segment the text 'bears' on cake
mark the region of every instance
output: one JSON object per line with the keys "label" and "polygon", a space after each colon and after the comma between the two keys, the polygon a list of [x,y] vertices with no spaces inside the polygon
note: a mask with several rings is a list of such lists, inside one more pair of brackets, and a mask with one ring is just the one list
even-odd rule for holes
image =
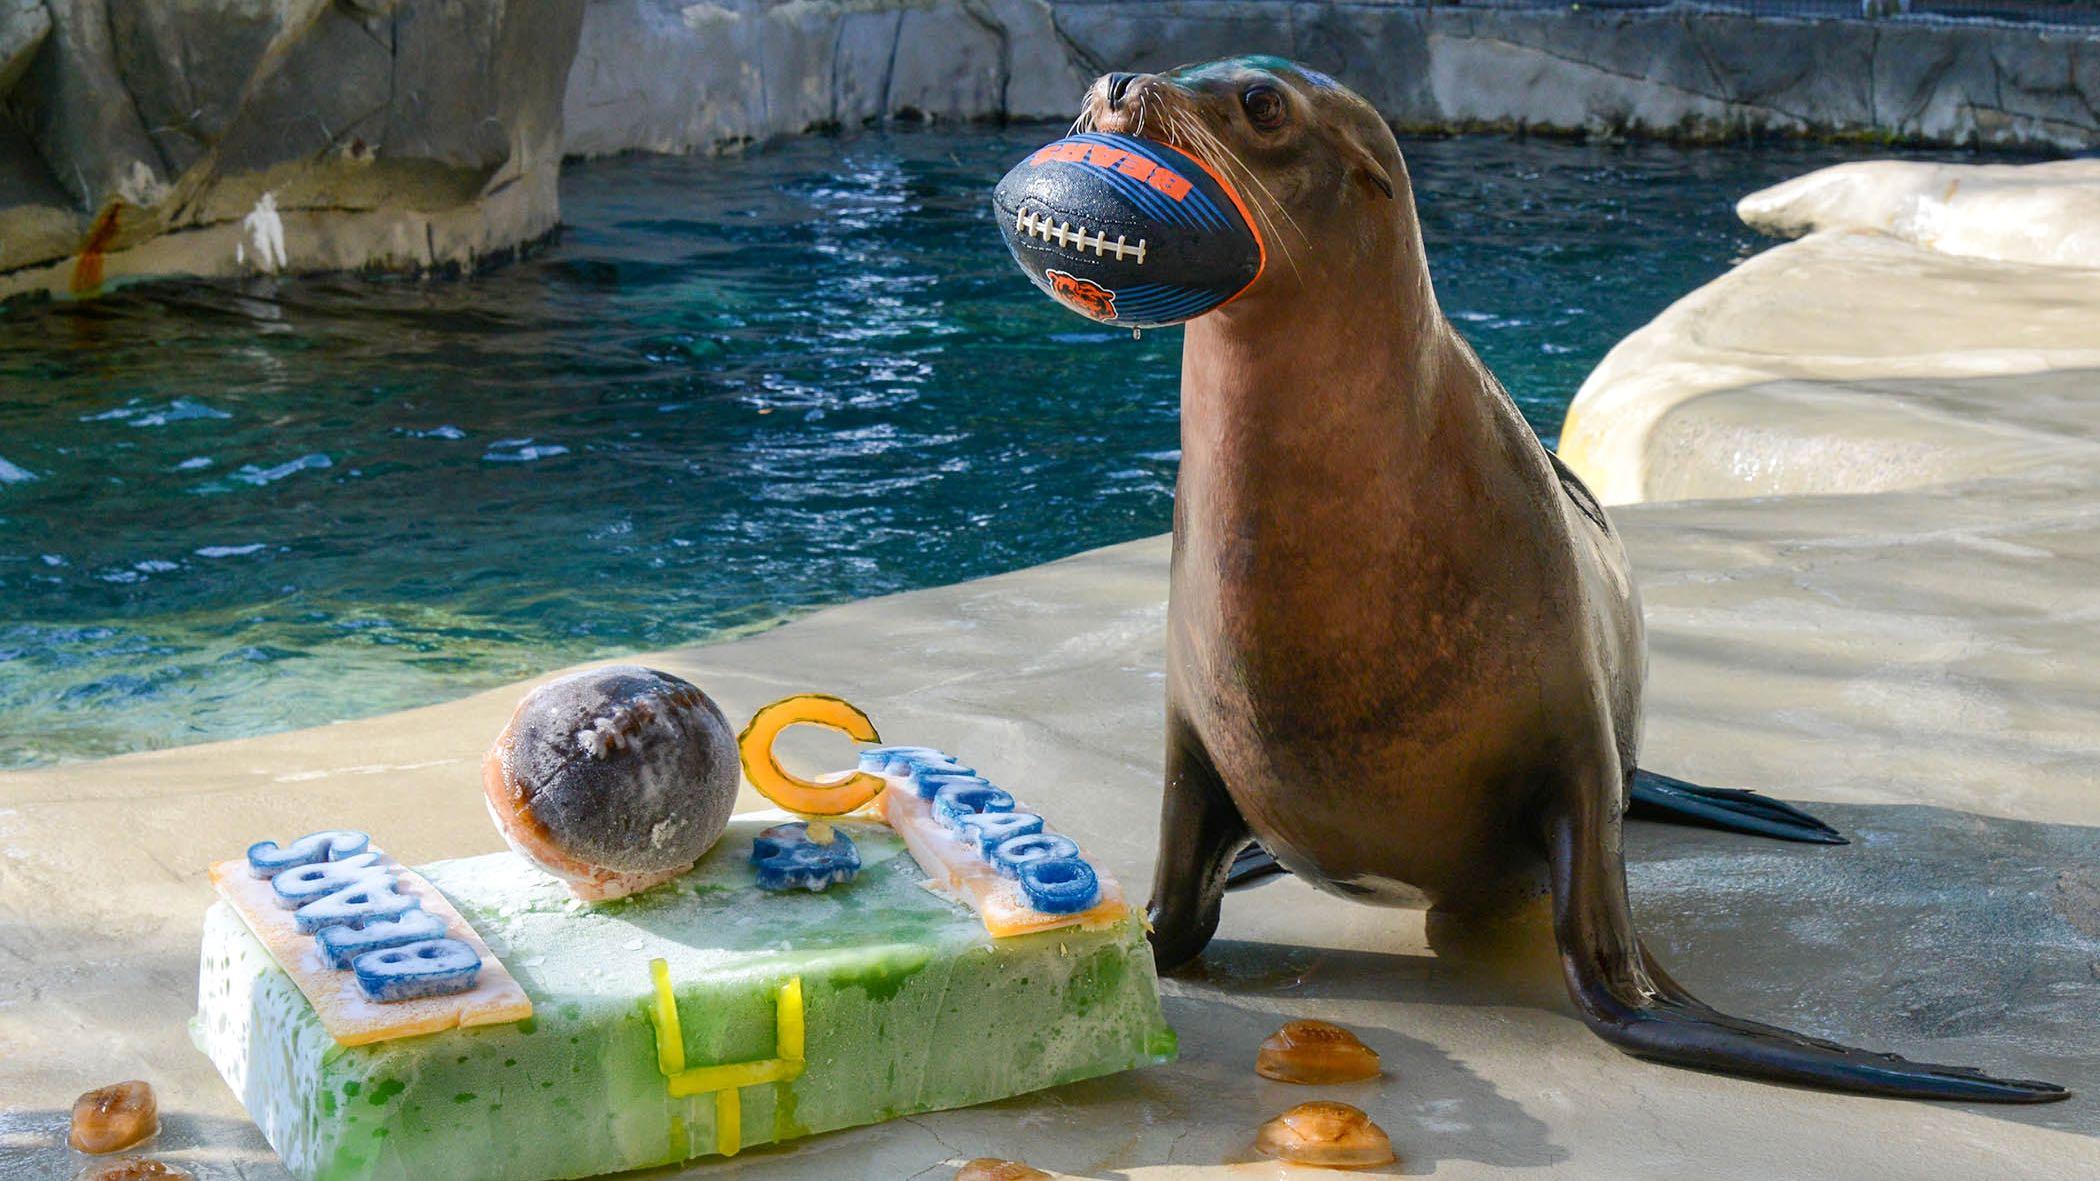
{"label": "text 'bears' on cake", "polygon": [[284,970],[331,1039],[347,1047],[456,1027],[517,1021],[532,1015],[532,1003],[472,927],[430,883],[385,855],[362,832],[331,830],[308,835],[284,849],[269,840],[251,845],[246,856],[210,866],[210,878],[223,901]]}

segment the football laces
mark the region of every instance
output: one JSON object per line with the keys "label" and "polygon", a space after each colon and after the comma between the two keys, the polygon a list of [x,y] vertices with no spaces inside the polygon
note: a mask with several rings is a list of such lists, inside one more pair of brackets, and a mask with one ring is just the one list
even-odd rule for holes
{"label": "football laces", "polygon": [[1064,220],[1053,221],[1050,217],[1025,209],[1016,212],[1015,232],[1082,254],[1090,250],[1098,257],[1112,256],[1119,261],[1132,260],[1140,266],[1145,262],[1147,247],[1145,238],[1130,244],[1126,235],[1118,233],[1112,241],[1104,233]]}

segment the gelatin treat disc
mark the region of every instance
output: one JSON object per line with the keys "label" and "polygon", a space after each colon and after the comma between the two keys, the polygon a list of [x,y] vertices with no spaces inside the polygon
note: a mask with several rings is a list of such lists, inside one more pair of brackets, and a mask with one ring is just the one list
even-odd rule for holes
{"label": "gelatin treat disc", "polygon": [[1257,1135],[1255,1146],[1263,1154],[1289,1163],[1344,1168],[1361,1168],[1391,1163],[1396,1159],[1388,1135],[1361,1110],[1345,1103],[1317,1101],[1299,1105],[1263,1124]]}
{"label": "gelatin treat disc", "polygon": [[77,1099],[73,1108],[69,1141],[72,1147],[83,1152],[98,1154],[117,1152],[134,1146],[152,1137],[158,1130],[157,1102],[152,1086],[141,1080],[129,1080],[87,1092]]}
{"label": "gelatin treat disc", "polygon": [[1377,1077],[1381,1072],[1379,1056],[1348,1029],[1320,1020],[1294,1020],[1287,1023],[1262,1043],[1257,1056],[1256,1072],[1264,1077],[1294,1084],[1321,1085],[1358,1081]]}

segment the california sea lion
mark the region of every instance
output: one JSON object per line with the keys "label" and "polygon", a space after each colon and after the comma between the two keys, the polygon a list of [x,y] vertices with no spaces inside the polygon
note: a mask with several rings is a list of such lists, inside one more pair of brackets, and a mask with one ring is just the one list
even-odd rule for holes
{"label": "california sea lion", "polygon": [[1404,163],[1392,131],[1366,102],[1324,75],[1274,58],[1238,58],[1156,75],[1110,74],[1092,87],[1080,121],[1097,129],[1159,139],[1197,155],[1242,192],[1277,258],[1239,299],[1187,326],[1169,621],[1166,772],[1162,843],[1151,906],[1155,953],[1162,970],[1185,964],[1210,940],[1236,857],[1256,838],[1282,867],[1327,891],[1374,903],[1428,902],[1457,912],[1493,906],[1547,881],[1564,981],[1585,1022],[1607,1041],[1642,1058],[1797,1084],[1894,1096],[2012,1102],[2061,1100],[2063,1088],[1871,1053],[1716,1012],[1675,984],[1643,947],[1630,920],[1620,842],[1628,802],[1679,819],[1804,840],[1841,840],[1821,823],[1778,802],[1634,772],[1645,662],[1642,619],[1626,556],[1605,512],[1578,479],[1543,448],[1503,389],[1438,310]]}

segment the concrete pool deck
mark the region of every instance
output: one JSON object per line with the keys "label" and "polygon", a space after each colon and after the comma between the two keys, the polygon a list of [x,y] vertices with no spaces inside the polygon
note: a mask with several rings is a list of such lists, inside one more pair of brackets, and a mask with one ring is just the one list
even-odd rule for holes
{"label": "concrete pool deck", "polygon": [[[1946,256],[1882,236],[1846,232],[1773,250],[1683,301],[1607,360],[1576,411],[1626,454],[1713,499],[1615,508],[1645,594],[1652,658],[1645,765],[1704,782],[1748,786],[1804,802],[1855,839],[1843,848],[1802,847],[1637,823],[1628,830],[1634,904],[1661,960],[1717,1006],[1880,1048],[2070,1084],[2077,1098],[2038,1108],[1954,1107],[1825,1095],[1651,1066],[1611,1051],[1576,1021],[1530,927],[1487,946],[1429,946],[1420,914],[1352,906],[1288,880],[1234,897],[1198,972],[1163,985],[1183,1051],[1179,1063],[966,1110],[916,1117],[683,1170],[679,1176],[942,1178],[946,1161],[1001,1154],[1084,1178],[1309,1175],[1250,1160],[1255,1125],[1310,1096],[1357,1102],[1390,1132],[1406,1175],[1596,1179],[2063,1179],[2100,1173],[2100,474],[2084,449],[2100,427],[2100,383],[2062,360],[2099,346],[2100,276],[1969,257],[1955,287],[1929,283]],[[132,1076],[155,1083],[166,1115],[160,1154],[207,1177],[281,1178],[274,1157],[188,1038],[207,865],[255,839],[341,825],[369,828],[409,863],[501,848],[479,802],[479,757],[523,689],[516,685],[441,706],[273,736],[0,776],[0,1176],[70,1176],[64,1114],[80,1091]],[[802,689],[834,691],[866,707],[889,738],[948,746],[1042,805],[1130,883],[1148,882],[1156,822],[1167,544],[1157,537],[978,582],[845,605],[755,637],[641,658],[702,684],[738,722],[767,700]],[[1383,1080],[1309,1093],[1252,1075],[1255,1045],[1287,1017],[1347,1023],[1385,1057]],[[1854,330],[1818,354],[1838,361],[1746,381],[1747,357],[1798,358],[1757,337],[1758,326],[1850,318]],[[1653,429],[1709,397],[1734,407],[1727,422],[1787,425],[1812,403],[1816,433]],[[1667,363],[1685,377],[1610,411],[1609,393]],[[1947,334],[1965,323],[2020,347],[1970,350],[1958,365]],[[1894,422],[1925,450],[1892,465],[1873,460]],[[1871,315],[1878,297],[1923,310],[1958,292],[1957,312]],[[1732,455],[1753,469],[1811,473],[1744,486]],[[1900,261],[1864,270],[1848,241]]]}

